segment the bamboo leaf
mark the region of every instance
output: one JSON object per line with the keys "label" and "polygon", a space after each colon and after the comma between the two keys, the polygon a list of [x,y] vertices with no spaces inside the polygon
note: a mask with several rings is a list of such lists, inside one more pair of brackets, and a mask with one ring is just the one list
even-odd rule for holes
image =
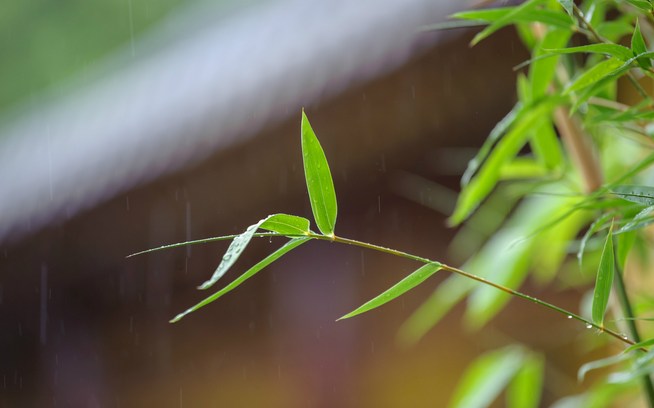
{"label": "bamboo leaf", "polygon": [[506,132],[513,124],[522,111],[523,107],[522,103],[517,103],[506,116],[499,121],[492,130],[477,153],[474,158],[470,160],[461,180],[461,186],[464,187],[469,184],[470,180],[490,153],[495,144]]}
{"label": "bamboo leaf", "polygon": [[284,231],[283,234],[304,235],[308,232],[308,225],[303,230],[302,225],[301,217],[296,217],[284,214],[275,214],[269,216],[250,226],[241,234],[235,237],[226,252],[211,278],[202,284],[199,289],[203,290],[207,289],[217,282],[233,265],[246,248],[258,229],[267,224],[269,228],[265,228],[279,233],[276,229]]}
{"label": "bamboo leaf", "polygon": [[598,63],[580,75],[569,84],[565,91],[566,94],[583,89],[596,83],[608,77],[615,75],[617,71],[623,67],[623,63],[624,62],[612,56],[611,58]]}
{"label": "bamboo leaf", "polygon": [[498,30],[512,23],[516,22],[521,13],[533,10],[544,0],[528,0],[520,5],[512,8],[508,13],[494,21],[487,27],[475,36],[471,42],[471,45],[475,45]]}
{"label": "bamboo leaf", "polygon": [[650,206],[654,205],[654,187],[638,185],[616,185],[611,190],[611,192],[622,199],[644,205]]}
{"label": "bamboo leaf", "polygon": [[[230,235],[206,238],[204,239],[193,240],[170,244],[165,245],[141,251],[129,255],[125,258],[130,258],[136,256],[141,255],[152,252],[181,247],[192,245],[202,244],[207,243],[221,241],[231,240],[239,236],[240,234]],[[266,237],[283,236],[280,234],[267,232],[269,233],[255,233],[253,237]]]}
{"label": "bamboo leaf", "polygon": [[310,223],[307,218],[292,215],[282,214],[276,214],[276,215],[269,217],[261,224],[260,228],[268,230],[283,235],[305,235],[309,233]]}
{"label": "bamboo leaf", "polygon": [[540,406],[540,402],[542,390],[544,367],[543,359],[539,356],[529,356],[524,362],[507,390],[507,408],[536,408]]}
{"label": "bamboo leaf", "polygon": [[564,9],[568,14],[571,17],[573,17],[574,13],[573,14],[574,4],[573,0],[558,0],[558,2]]}
{"label": "bamboo leaf", "polygon": [[654,218],[650,216],[654,210],[654,206],[648,206],[635,215],[630,221],[619,229],[615,234],[621,234],[642,228],[654,222]]}
{"label": "bamboo leaf", "polygon": [[177,322],[187,315],[213,302],[227,293],[239,286],[245,281],[279,258],[293,249],[312,239],[308,237],[304,237],[300,238],[295,238],[289,241],[280,248],[256,264],[236,279],[222,289],[208,297],[199,303],[179,314],[169,321],[172,323]]}
{"label": "bamboo leaf", "polygon": [[631,351],[643,348],[647,348],[653,346],[654,344],[654,338],[650,338],[650,339],[645,340],[632,345],[629,347],[624,351],[625,353]]}
{"label": "bamboo leaf", "polygon": [[449,406],[451,408],[482,408],[490,406],[496,398],[520,369],[524,359],[524,351],[518,347],[509,347],[483,354],[470,365],[464,374],[462,379],[456,388]]}
{"label": "bamboo leaf", "polygon": [[539,45],[535,49],[529,72],[529,79],[531,87],[531,92],[532,100],[537,100],[545,95],[554,77],[559,58],[538,58],[545,54],[545,49],[552,48],[560,48],[565,46],[572,34],[571,30],[557,29],[551,29],[546,32]]}
{"label": "bamboo leaf", "polygon": [[303,158],[305,177],[313,214],[317,225],[320,231],[325,235],[330,236],[334,236],[334,229],[337,216],[337,205],[336,196],[329,166],[323,150],[314,132],[304,111],[302,111],[301,131],[301,135]]}
{"label": "bamboo leaf", "polygon": [[615,355],[590,362],[582,365],[578,371],[577,376],[579,382],[583,381],[587,373],[592,370],[609,366],[614,365],[627,360],[631,357],[628,353],[621,353],[616,355]]}
{"label": "bamboo leaf", "polygon": [[[638,55],[647,52],[648,50],[641,32],[638,19],[636,19],[636,23],[632,37],[631,43],[631,47],[634,55]],[[652,67],[652,64],[649,58],[638,58],[637,61],[640,66],[644,69],[648,69]]]}
{"label": "bamboo leaf", "polygon": [[418,269],[378,296],[372,299],[353,311],[341,317],[338,320],[346,319],[371,310],[380,306],[400,296],[421,283],[441,269],[442,263],[434,262],[422,266]]}
{"label": "bamboo leaf", "polygon": [[503,165],[515,157],[526,142],[534,125],[548,116],[555,104],[555,100],[546,100],[525,111],[515,123],[509,132],[499,141],[478,173],[461,191],[455,210],[449,221],[451,225],[458,225],[468,217],[488,195],[499,181]]}
{"label": "bamboo leaf", "polygon": [[607,222],[615,215],[612,213],[605,213],[594,221],[587,230],[582,238],[577,254],[578,263],[580,268],[582,267],[584,254],[587,243],[591,236],[601,229],[606,226]]}
{"label": "bamboo leaf", "polygon": [[592,313],[592,318],[594,323],[602,327],[604,324],[604,318],[611,290],[614,274],[614,254],[612,234],[613,230],[613,225],[611,225],[604,246],[600,260],[600,264],[597,274],[593,296]]}
{"label": "bamboo leaf", "polygon": [[558,48],[544,49],[545,53],[558,54],[567,54],[582,53],[601,54],[611,56],[623,61],[627,61],[634,56],[633,52],[628,48],[618,44],[609,44],[602,43],[598,44],[594,44],[565,48]]}
{"label": "bamboo leaf", "polygon": [[650,1],[646,0],[625,0],[629,3],[640,10],[646,12],[651,12],[652,10],[652,4]]}

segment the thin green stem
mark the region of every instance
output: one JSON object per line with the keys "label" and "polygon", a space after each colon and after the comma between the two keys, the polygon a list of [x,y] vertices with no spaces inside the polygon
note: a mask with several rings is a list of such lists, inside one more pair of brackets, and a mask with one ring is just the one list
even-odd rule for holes
{"label": "thin green stem", "polygon": [[[570,319],[574,319],[585,324],[586,328],[594,328],[611,336],[628,345],[633,345],[636,343],[623,335],[610,329],[596,324],[576,314],[554,305],[534,297],[488,280],[484,278],[448,265],[438,262],[442,265],[442,269],[465,277],[481,283],[495,288],[513,296],[535,303],[566,316]],[[307,235],[312,238],[322,240],[361,247],[419,262],[424,263],[435,263],[436,261],[401,251],[372,244],[364,242],[337,236],[328,236],[312,233]]]}
{"label": "thin green stem", "polygon": [[[616,293],[621,305],[622,311],[626,319],[626,323],[628,327],[634,342],[639,343],[641,339],[636,323],[634,319],[635,317],[631,303],[626,288],[623,277],[622,270],[620,263],[615,260],[615,278],[614,280]],[[642,375],[642,385],[645,391],[650,408],[654,408],[654,387],[650,375]]]}

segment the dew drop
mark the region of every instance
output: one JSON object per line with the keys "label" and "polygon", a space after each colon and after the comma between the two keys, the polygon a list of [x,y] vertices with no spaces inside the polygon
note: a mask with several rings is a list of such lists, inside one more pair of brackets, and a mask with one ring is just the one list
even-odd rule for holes
{"label": "dew drop", "polygon": [[567,316],[568,319],[572,319],[572,316],[570,315]]}
{"label": "dew drop", "polygon": [[586,324],[586,328],[589,329],[591,329],[593,326],[590,324]]}

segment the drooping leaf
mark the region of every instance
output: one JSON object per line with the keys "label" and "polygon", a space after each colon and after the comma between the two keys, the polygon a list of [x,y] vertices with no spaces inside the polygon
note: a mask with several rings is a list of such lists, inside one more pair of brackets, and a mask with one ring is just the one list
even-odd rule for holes
{"label": "drooping leaf", "polygon": [[654,349],[651,349],[645,353],[638,356],[633,363],[627,370],[620,372],[614,372],[609,375],[608,380],[611,383],[627,383],[645,376],[650,376],[654,371]]}
{"label": "drooping leaf", "polygon": [[415,344],[430,330],[458,303],[462,300],[465,296],[474,286],[474,281],[463,277],[459,275],[451,275],[446,280],[439,284],[433,293],[405,322],[400,328],[397,335],[397,339],[400,344],[404,346],[411,346]]}
{"label": "drooping leaf", "polygon": [[622,61],[626,61],[634,56],[633,52],[628,48],[618,44],[601,43],[599,44],[592,44],[588,45],[564,48],[556,48],[544,49],[544,52],[555,54],[567,54],[582,53],[601,54],[611,56],[616,58]]}
{"label": "drooping leaf", "polygon": [[617,196],[625,200],[648,206],[654,205],[654,187],[638,185],[616,185],[611,188],[611,192]]}
{"label": "drooping leaf", "polygon": [[177,322],[187,315],[211,303],[237,287],[245,281],[279,258],[293,249],[312,239],[308,237],[304,237],[302,238],[295,238],[289,241],[280,248],[253,266],[236,279],[222,289],[208,297],[199,303],[174,317],[170,322],[173,323]]}
{"label": "drooping leaf", "polygon": [[442,268],[442,264],[435,262],[424,265],[415,271],[381,294],[367,302],[358,308],[338,319],[339,320],[346,319],[371,310],[380,306],[400,296],[421,283],[438,271]]}
{"label": "drooping leaf", "polygon": [[614,57],[600,62],[593,66],[573,80],[566,89],[564,93],[568,93],[580,90],[599,82],[616,74],[616,73],[623,65],[624,62]]}
{"label": "drooping leaf", "polygon": [[260,225],[260,229],[264,229],[284,235],[305,235],[309,233],[310,223],[308,219],[297,216],[285,214],[277,214],[268,218]]}
{"label": "drooping leaf", "polygon": [[324,235],[333,236],[337,215],[337,204],[335,191],[331,174],[327,160],[323,150],[314,132],[304,111],[302,111],[301,134],[304,169],[306,182],[312,210],[316,223],[319,229]]}
{"label": "drooping leaf", "polygon": [[609,366],[614,365],[627,360],[632,357],[627,353],[622,353],[586,363],[579,368],[577,375],[578,381],[581,382],[584,380],[585,376],[589,371]]}
{"label": "drooping leaf", "polygon": [[521,367],[509,385],[507,392],[507,408],[536,408],[540,406],[540,401],[541,397],[544,371],[544,365],[542,356],[531,355],[526,358]]}
{"label": "drooping leaf", "polygon": [[[211,278],[202,284],[199,289],[203,290],[207,289],[217,282],[232,266],[246,248],[258,229],[267,223],[270,228],[265,228],[279,233],[274,228],[278,228],[286,234],[290,234],[294,235],[298,234],[305,235],[308,231],[308,224],[306,229],[302,230],[301,225],[302,224],[301,217],[296,217],[284,214],[273,214],[248,227],[245,232],[235,237],[226,252]],[[294,223],[295,227],[291,227]],[[287,232],[292,230],[292,233]]]}
{"label": "drooping leaf", "polygon": [[611,291],[614,274],[614,269],[615,265],[614,260],[613,235],[613,225],[611,225],[604,246],[601,257],[594,290],[593,294],[592,315],[593,323],[603,327],[604,323],[604,317],[608,303],[609,298]]}
{"label": "drooping leaf", "polygon": [[484,408],[490,406],[520,368],[524,359],[524,351],[518,347],[509,347],[492,351],[484,354],[475,360],[467,369],[455,390],[449,408]]}

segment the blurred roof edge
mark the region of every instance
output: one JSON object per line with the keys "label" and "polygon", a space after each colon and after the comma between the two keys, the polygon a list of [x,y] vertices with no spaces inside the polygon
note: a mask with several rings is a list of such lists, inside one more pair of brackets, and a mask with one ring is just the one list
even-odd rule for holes
{"label": "blurred roof edge", "polygon": [[[262,128],[299,114],[299,109],[333,97],[353,85],[369,81],[400,66],[410,58],[444,38],[444,33],[419,33],[418,27],[444,18],[458,6],[454,1],[415,0],[384,0],[353,2],[345,0],[321,0],[312,2],[290,0],[265,2],[260,6],[247,8],[218,24],[203,23],[193,27],[192,11],[182,14],[178,25],[173,19],[164,25],[166,29],[151,33],[137,48],[145,53],[128,58],[129,50],[110,61],[111,71],[92,80],[85,80],[70,93],[57,92],[33,104],[0,127],[0,242],[18,239],[54,222],[67,219],[120,193],[175,171],[254,135]],[[162,47],[172,28],[186,27],[188,35]],[[147,52],[146,44],[160,49]],[[205,4],[199,14],[210,13]]]}

